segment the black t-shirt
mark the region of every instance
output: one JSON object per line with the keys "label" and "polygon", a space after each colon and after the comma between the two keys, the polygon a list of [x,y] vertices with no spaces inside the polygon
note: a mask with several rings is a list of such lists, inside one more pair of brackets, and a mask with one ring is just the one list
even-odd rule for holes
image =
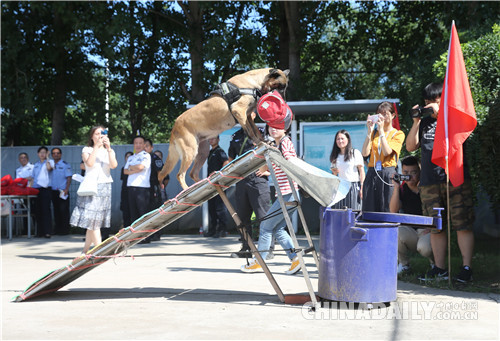
{"label": "black t-shirt", "polygon": [[159,184],[158,177],[158,173],[160,172],[163,167],[163,162],[161,158],[154,153],[150,153],[151,157],[151,164],[150,183],[151,187],[160,185]]}
{"label": "black t-shirt", "polygon": [[431,162],[437,121],[438,120],[430,116],[426,116],[421,121],[419,129],[419,137],[421,152],[421,166],[420,185],[423,186],[447,182],[446,181],[446,175],[444,169]]}
{"label": "black t-shirt", "polygon": [[[424,186],[441,183],[446,183],[446,174],[444,169],[431,162],[433,149],[437,120],[431,116],[427,116],[422,119],[419,129],[419,137],[421,152],[421,166],[420,185]],[[470,178],[467,161],[465,157],[467,141],[463,144],[464,166],[463,165],[464,173],[464,178],[466,179]]]}
{"label": "black t-shirt", "polygon": [[419,193],[416,193],[411,190],[405,182],[403,185],[399,186],[399,191],[401,206],[402,213],[408,214],[421,215],[423,214],[422,209],[420,195]]}
{"label": "black t-shirt", "polygon": [[[235,159],[239,156],[246,153],[246,152],[255,148],[252,139],[248,137],[242,128],[233,134],[229,145],[228,154],[230,158]],[[256,176],[254,172],[245,178],[245,181],[254,183],[255,184],[265,184],[267,187],[267,183],[268,179],[267,176],[259,177]],[[258,128],[263,137],[265,134],[264,129],[259,127]]]}
{"label": "black t-shirt", "polygon": [[[255,147],[251,138],[247,137],[242,127],[233,134],[231,139],[230,144],[228,151],[228,154],[230,158],[234,159],[250,150],[254,149]],[[264,129],[258,128],[262,135],[264,135]]]}
{"label": "black t-shirt", "polygon": [[218,147],[211,149],[209,154],[207,164],[208,162],[208,174],[211,174],[212,172],[220,170],[222,167],[224,162],[228,160],[228,156],[220,146],[216,146]]}

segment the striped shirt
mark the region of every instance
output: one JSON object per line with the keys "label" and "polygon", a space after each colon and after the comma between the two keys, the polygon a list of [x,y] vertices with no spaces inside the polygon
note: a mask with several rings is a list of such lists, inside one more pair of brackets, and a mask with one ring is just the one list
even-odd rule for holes
{"label": "striped shirt", "polygon": [[[283,196],[292,192],[286,173],[279,167],[272,162],[273,169]],[[294,157],[297,157],[295,149],[292,142],[288,136],[285,136],[280,142],[279,148],[283,157],[287,160]],[[298,190],[297,183],[293,182],[295,189]]]}

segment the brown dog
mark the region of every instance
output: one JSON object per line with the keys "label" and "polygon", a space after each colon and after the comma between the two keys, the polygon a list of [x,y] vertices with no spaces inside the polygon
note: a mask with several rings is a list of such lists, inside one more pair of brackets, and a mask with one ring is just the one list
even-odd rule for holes
{"label": "brown dog", "polygon": [[[194,165],[189,175],[195,182],[200,180],[198,174],[207,158],[210,150],[208,139],[215,137],[224,131],[233,127],[238,122],[252,140],[256,143],[262,142],[262,137],[250,115],[256,108],[257,101],[255,97],[249,94],[243,94],[238,100],[230,105],[230,112],[228,104],[224,98],[218,95],[213,95],[183,113],[177,118],[171,133],[169,151],[166,161],[158,177],[160,184],[164,177],[171,172],[180,158],[181,164],[177,178],[183,189],[188,188],[185,179],[186,172],[194,160]],[[262,94],[276,89],[284,95],[288,82],[288,70],[271,69],[267,68],[249,71],[243,74],[232,77],[229,81],[240,89],[256,89]]]}

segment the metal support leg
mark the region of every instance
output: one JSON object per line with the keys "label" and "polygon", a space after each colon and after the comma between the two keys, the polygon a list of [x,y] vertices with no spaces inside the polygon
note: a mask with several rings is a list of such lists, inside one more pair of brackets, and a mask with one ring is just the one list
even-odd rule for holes
{"label": "metal support leg", "polygon": [[30,199],[31,198],[27,197],[27,227],[28,231],[27,234],[28,238],[31,238],[31,218],[32,220],[31,211],[31,206]]}
{"label": "metal support leg", "polygon": [[306,237],[307,238],[309,247],[312,248],[312,252],[315,263],[318,270],[319,270],[319,260],[315,246],[310,235],[309,229],[302,210],[300,201],[298,197],[297,193],[294,189],[293,183],[291,179],[289,177],[288,179],[289,183],[292,189],[292,191],[294,198],[297,203],[297,208],[299,215],[299,217],[302,223]]}
{"label": "metal support leg", "polygon": [[218,193],[222,199],[241,234],[248,244],[256,258],[258,262],[261,266],[268,279],[273,287],[281,302],[285,303],[285,298],[283,293],[267,265],[264,261],[257,249],[250,235],[242,225],[242,223],[239,217],[229,201],[224,191],[218,186],[214,185]]}
{"label": "metal support leg", "polygon": [[[279,187],[277,179],[272,166],[272,162],[270,161],[268,153],[265,154],[268,166],[275,185],[276,191],[281,208],[293,242],[296,249],[301,248],[297,240],[293,226],[284,201],[283,196]],[[319,303],[317,302],[316,295],[313,288],[303,257],[305,254],[302,249],[297,255],[306,284],[308,289],[312,304],[315,308],[319,307]],[[297,201],[298,205],[300,205],[297,194],[294,189],[293,184],[292,185],[292,192],[294,195],[294,197]]]}

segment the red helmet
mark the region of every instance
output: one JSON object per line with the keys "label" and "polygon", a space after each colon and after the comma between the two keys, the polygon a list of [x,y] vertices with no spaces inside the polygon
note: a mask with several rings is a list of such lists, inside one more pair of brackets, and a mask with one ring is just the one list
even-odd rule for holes
{"label": "red helmet", "polygon": [[271,127],[276,129],[280,129],[287,130],[290,126],[293,119],[293,114],[290,108],[286,103],[279,93],[276,89],[274,92],[267,93],[260,98],[257,105],[257,111],[260,118]]}

